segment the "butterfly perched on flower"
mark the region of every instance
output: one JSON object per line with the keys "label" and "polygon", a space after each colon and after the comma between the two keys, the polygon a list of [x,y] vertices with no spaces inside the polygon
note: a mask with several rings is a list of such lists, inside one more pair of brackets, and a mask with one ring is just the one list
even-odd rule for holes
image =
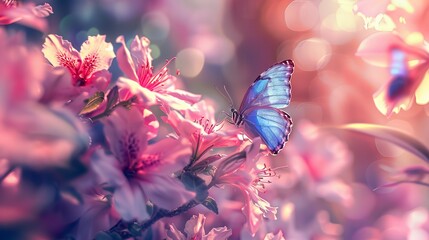
{"label": "butterfly perched on flower", "polygon": [[293,60],[286,60],[275,64],[259,75],[247,91],[238,110],[231,108],[233,123],[238,127],[243,125],[246,134],[253,138],[259,136],[268,148],[272,154],[277,154],[284,146],[288,140],[292,125],[291,117],[281,109],[289,105],[291,97],[291,86],[290,82],[294,67]]}

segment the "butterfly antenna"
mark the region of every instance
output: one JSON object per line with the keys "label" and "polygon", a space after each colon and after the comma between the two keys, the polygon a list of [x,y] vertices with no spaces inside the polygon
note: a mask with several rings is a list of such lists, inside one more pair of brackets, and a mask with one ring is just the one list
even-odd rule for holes
{"label": "butterfly antenna", "polygon": [[231,118],[232,117],[230,113],[223,110],[222,109],[222,113],[223,113],[227,116]]}
{"label": "butterfly antenna", "polygon": [[233,107],[234,106],[232,98],[229,93],[228,90],[227,90],[225,85],[224,84],[224,89],[227,95],[230,102],[230,106]]}

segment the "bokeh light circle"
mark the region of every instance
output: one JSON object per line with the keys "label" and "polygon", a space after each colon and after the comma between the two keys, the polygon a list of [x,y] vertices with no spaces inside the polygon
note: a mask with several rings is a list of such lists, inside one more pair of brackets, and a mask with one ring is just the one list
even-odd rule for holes
{"label": "bokeh light circle", "polygon": [[177,55],[176,62],[176,67],[180,72],[180,74],[186,77],[192,77],[190,78],[197,76],[201,71],[204,65],[205,59],[204,54],[200,50],[193,48],[182,49]]}
{"label": "bokeh light circle", "polygon": [[298,43],[293,52],[294,59],[297,64],[302,70],[307,71],[313,71],[318,70],[324,67],[328,62],[332,53],[331,45],[326,41],[322,39],[316,38],[309,38]]}
{"label": "bokeh light circle", "polygon": [[147,14],[142,18],[143,28],[143,35],[144,35],[153,41],[160,41],[165,40],[168,36],[170,29],[170,23],[169,19],[164,13],[156,11],[154,11]]}
{"label": "bokeh light circle", "polygon": [[288,28],[294,31],[306,31],[314,28],[319,21],[319,12],[317,7],[313,1],[292,1],[286,8],[284,14],[286,24]]}

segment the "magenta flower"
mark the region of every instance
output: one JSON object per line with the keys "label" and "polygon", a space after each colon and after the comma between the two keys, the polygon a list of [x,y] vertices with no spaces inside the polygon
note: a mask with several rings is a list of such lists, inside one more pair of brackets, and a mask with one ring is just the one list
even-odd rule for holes
{"label": "magenta flower", "polygon": [[99,90],[105,90],[105,89],[109,83],[111,74],[107,71],[110,66],[115,55],[113,51],[113,47],[111,43],[105,42],[105,36],[98,35],[96,36],[89,36],[87,41],[82,44],[80,52],[73,48],[73,47],[69,41],[65,40],[60,36],[50,34],[46,39],[42,51],[46,59],[55,67],[64,67],[68,69],[72,77],[72,85],[78,87],[93,86]]}
{"label": "magenta flower", "polygon": [[169,240],[222,240],[226,239],[232,235],[232,231],[226,227],[213,228],[210,232],[206,234],[204,228],[206,218],[203,214],[198,214],[198,216],[193,215],[191,219],[186,222],[184,230],[185,234],[179,231],[173,224],[169,226],[171,228],[167,232]]}
{"label": "magenta flower", "polygon": [[18,22],[22,24],[39,30],[45,32],[47,31],[47,22],[43,18],[48,16],[53,13],[52,7],[47,3],[37,6],[33,3],[20,3],[19,5],[17,0],[2,0],[0,3],[0,25],[6,25]]}
{"label": "magenta flower", "polygon": [[411,106],[415,99],[416,103],[422,105],[429,103],[429,96],[427,93],[429,89],[429,76],[427,71],[429,68],[429,56],[428,49],[425,43],[420,46],[408,45],[404,40],[394,33],[376,33],[368,37],[362,42],[357,51],[356,55],[361,57],[369,63],[374,65],[389,68],[391,78],[379,91],[374,94],[374,102],[379,111],[384,115],[389,116],[393,113],[398,113],[401,109],[408,110]]}
{"label": "magenta flower", "polygon": [[119,66],[128,78],[119,77],[117,85],[128,90],[124,93],[122,93],[124,98],[130,97],[134,95],[138,95],[145,105],[161,104],[165,109],[172,108],[178,110],[184,110],[189,108],[191,103],[192,104],[196,102],[200,99],[200,96],[175,88],[175,84],[176,78],[168,73],[167,65],[170,61],[165,64],[158,73],[154,74],[152,64],[152,58],[150,54],[149,42],[148,38],[135,36],[134,40],[132,41],[130,50],[126,47],[124,36],[119,36],[116,41],[122,45],[117,52],[117,58]]}
{"label": "magenta flower", "polygon": [[227,128],[230,126],[222,126],[215,122],[214,115],[214,108],[203,100],[191,106],[192,108],[184,110],[184,115],[176,111],[170,111],[163,120],[171,125],[179,137],[187,139],[192,144],[192,160],[196,162],[207,152],[213,148],[231,146],[235,146],[239,144],[238,136],[240,132],[237,128]]}
{"label": "magenta flower", "polygon": [[[140,221],[150,218],[145,208],[148,201],[162,208],[171,209],[179,206],[194,195],[187,191],[178,179],[173,177],[174,173],[184,167],[191,154],[189,146],[185,145],[180,141],[172,139],[163,139],[153,144],[148,144],[149,140],[156,136],[156,131],[158,127],[156,119],[151,112],[147,110],[142,111],[135,108],[128,110],[119,108],[105,121],[104,131],[113,156],[102,154],[94,160],[93,166],[102,183],[114,188],[113,197],[113,204],[124,220],[136,219]],[[170,200],[170,196],[175,196],[175,201]]]}
{"label": "magenta flower", "polygon": [[89,139],[78,119],[66,110],[58,107],[47,107],[37,102],[43,92],[42,84],[45,74],[45,69],[43,63],[43,57],[39,50],[25,45],[21,35],[9,35],[0,29],[0,51],[3,55],[0,60],[0,130],[3,134],[0,138],[0,158],[6,158],[11,161],[12,165],[19,164],[37,167],[56,166],[66,166],[71,155],[89,145]]}
{"label": "magenta flower", "polygon": [[218,186],[229,185],[238,188],[243,198],[244,206],[242,210],[247,219],[247,224],[253,237],[258,230],[263,218],[267,218],[272,220],[276,220],[277,207],[272,207],[269,202],[259,196],[259,191],[265,189],[265,184],[271,182],[265,178],[273,177],[276,174],[264,164],[261,169],[261,162],[258,162],[261,154],[259,153],[261,141],[260,138],[256,138],[245,150],[231,155],[225,158],[219,165],[213,178],[213,183]]}

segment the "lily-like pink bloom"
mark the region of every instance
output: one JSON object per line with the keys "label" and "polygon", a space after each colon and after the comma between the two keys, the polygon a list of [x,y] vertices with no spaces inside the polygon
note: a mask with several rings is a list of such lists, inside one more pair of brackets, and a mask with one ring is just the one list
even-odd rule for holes
{"label": "lily-like pink bloom", "polygon": [[44,17],[46,17],[53,13],[52,7],[47,3],[43,5],[37,5],[37,6],[33,3],[20,3],[16,0],[0,0],[0,25],[6,25],[18,22],[22,24],[39,30],[45,32],[47,29],[47,23]]}
{"label": "lily-like pink bloom", "polygon": [[[162,208],[171,209],[179,206],[194,196],[190,192],[186,191],[182,183],[172,175],[183,168],[189,159],[191,152],[189,146],[185,145],[180,141],[169,138],[160,140],[153,144],[147,142],[155,137],[158,126],[156,119],[150,111],[146,110],[142,111],[134,107],[129,110],[121,108],[115,110],[111,116],[104,120],[105,124],[104,131],[113,156],[99,153],[101,155],[93,160],[93,168],[99,177],[101,183],[113,188],[113,205],[125,220],[137,219],[141,221],[150,217],[145,207],[148,201]],[[174,202],[170,197],[175,195]]]}
{"label": "lily-like pink bloom", "polygon": [[210,105],[205,101],[203,100],[191,106],[192,108],[184,110],[182,114],[176,111],[170,111],[163,120],[171,125],[179,137],[187,139],[191,143],[193,152],[192,155],[192,161],[197,162],[205,153],[214,148],[220,147],[235,146],[240,143],[238,136],[240,132],[237,128],[227,128],[230,126],[223,126],[217,123],[214,118],[214,107]]}
{"label": "lily-like pink bloom", "polygon": [[49,107],[39,104],[38,101],[43,91],[42,83],[45,76],[43,57],[39,49],[28,46],[24,43],[23,35],[9,35],[0,28],[0,51],[2,55],[0,62],[0,130],[2,134],[0,138],[0,158],[6,158],[14,165],[29,165],[35,167],[58,166],[66,166],[72,154],[86,147],[89,143],[89,139],[78,119],[72,114],[64,109]]}
{"label": "lily-like pink bloom", "polygon": [[225,158],[217,167],[217,169],[213,178],[213,183],[218,186],[229,185],[238,188],[242,195],[244,206],[242,210],[247,220],[247,224],[250,230],[250,233],[254,236],[258,229],[264,217],[272,220],[276,220],[277,207],[272,207],[270,203],[264,199],[259,195],[259,191],[265,189],[265,184],[271,182],[265,178],[273,177],[275,174],[264,163],[262,168],[260,165],[259,158],[261,154],[259,153],[261,141],[260,138],[256,138],[246,149]]}
{"label": "lily-like pink bloom", "polygon": [[117,52],[117,59],[120,68],[128,78],[119,77],[117,85],[128,90],[122,93],[123,101],[132,96],[137,95],[144,105],[150,106],[156,104],[161,104],[165,110],[171,108],[178,110],[183,110],[188,109],[191,105],[199,100],[200,96],[175,88],[175,84],[176,78],[168,73],[167,65],[169,61],[156,73],[153,72],[152,59],[149,46],[150,42],[147,38],[135,36],[132,42],[129,50],[125,44],[125,40],[123,36],[119,36],[116,41],[122,45]]}
{"label": "lily-like pink bloom", "polygon": [[421,43],[421,45],[409,45],[400,37],[393,33],[376,33],[366,38],[360,45],[356,53],[359,56],[364,60],[373,65],[389,68],[391,78],[379,91],[374,94],[374,102],[379,111],[384,115],[389,116],[393,113],[397,113],[402,109],[407,111],[415,100],[418,104],[423,105],[429,103],[429,96],[427,93],[429,90],[429,76],[428,72],[429,68],[429,49],[426,43]]}
{"label": "lily-like pink bloom", "polygon": [[72,85],[76,87],[86,87],[91,86],[96,88],[99,90],[105,90],[105,89],[109,83],[111,75],[108,71],[113,59],[115,56],[112,44],[105,42],[105,35],[89,36],[87,41],[82,44],[80,52],[73,48],[73,47],[69,41],[65,40],[60,36],[50,34],[45,40],[42,51],[46,59],[55,67],[64,67],[68,69],[72,78]]}
{"label": "lily-like pink bloom", "polygon": [[206,218],[203,214],[198,214],[198,216],[192,216],[192,218],[186,222],[184,230],[185,234],[179,231],[174,225],[175,224],[170,225],[170,229],[167,232],[168,236],[167,239],[172,240],[222,240],[226,239],[232,235],[232,231],[226,227],[213,228],[210,232],[206,234],[204,228]]}

